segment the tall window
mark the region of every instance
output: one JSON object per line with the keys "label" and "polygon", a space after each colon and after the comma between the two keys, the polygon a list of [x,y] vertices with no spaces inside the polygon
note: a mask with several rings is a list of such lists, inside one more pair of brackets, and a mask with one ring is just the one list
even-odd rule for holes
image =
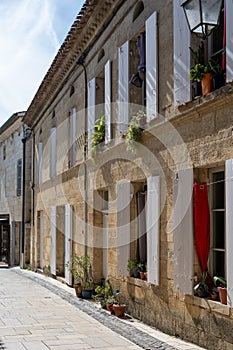
{"label": "tall window", "polygon": [[213,275],[225,277],[225,180],[225,174],[223,169],[211,171],[210,177],[211,181],[210,192],[210,198],[211,220],[211,244],[210,269]]}
{"label": "tall window", "polygon": [[22,188],[22,159],[18,159],[17,162],[17,196],[21,196]]}

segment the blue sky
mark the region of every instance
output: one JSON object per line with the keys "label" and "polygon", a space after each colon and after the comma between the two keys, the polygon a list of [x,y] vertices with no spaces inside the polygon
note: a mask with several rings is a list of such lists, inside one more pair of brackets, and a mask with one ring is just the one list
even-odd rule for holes
{"label": "blue sky", "polygon": [[27,109],[59,48],[66,36],[82,5],[85,0],[0,0],[0,45],[1,49],[0,60],[0,125],[2,125],[13,113]]}

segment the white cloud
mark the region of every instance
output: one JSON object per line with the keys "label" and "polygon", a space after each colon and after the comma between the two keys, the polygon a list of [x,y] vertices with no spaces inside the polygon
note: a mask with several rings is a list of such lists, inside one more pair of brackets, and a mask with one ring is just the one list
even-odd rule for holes
{"label": "white cloud", "polygon": [[1,48],[0,63],[0,124],[11,116],[14,112],[27,109],[51,63],[61,44],[61,38],[57,38],[57,32],[63,33],[62,41],[67,33],[60,27],[69,28],[78,11],[82,1],[78,1],[73,9],[72,16],[70,14],[69,1],[67,0],[66,12],[69,13],[68,17],[64,15],[67,21],[63,23],[62,18],[57,19],[54,15],[59,12],[59,1],[37,0],[0,0],[0,29],[0,44]]}

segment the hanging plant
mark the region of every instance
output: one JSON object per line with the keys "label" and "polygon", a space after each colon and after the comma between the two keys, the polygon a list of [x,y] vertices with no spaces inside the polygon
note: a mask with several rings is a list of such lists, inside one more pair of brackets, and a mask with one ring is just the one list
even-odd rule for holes
{"label": "hanging plant", "polygon": [[135,151],[137,143],[140,142],[142,136],[142,132],[143,130],[141,127],[141,121],[144,116],[145,118],[145,114],[143,111],[139,111],[136,115],[132,117],[127,129],[126,134],[126,142],[128,147],[131,151]]}
{"label": "hanging plant", "polygon": [[104,114],[101,118],[97,119],[95,124],[94,127],[94,133],[92,134],[91,141],[91,155],[93,158],[95,157],[99,147],[102,142],[104,142],[105,138],[105,119]]}

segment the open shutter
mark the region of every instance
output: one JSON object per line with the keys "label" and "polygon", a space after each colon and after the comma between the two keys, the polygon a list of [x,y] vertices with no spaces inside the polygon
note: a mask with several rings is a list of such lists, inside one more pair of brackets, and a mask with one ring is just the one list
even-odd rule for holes
{"label": "open shutter", "polygon": [[174,287],[176,291],[180,291],[185,294],[193,294],[193,248],[193,205],[192,201],[193,185],[193,169],[185,169],[177,172],[174,176],[174,226]]}
{"label": "open shutter", "polygon": [[22,188],[22,159],[18,159],[17,162],[17,196],[21,196]]}
{"label": "open shutter", "polygon": [[[66,205],[65,208],[65,264],[71,261],[72,251],[72,206],[70,205]],[[68,285],[72,285],[72,275],[68,267],[65,267],[65,278],[66,282]]]}
{"label": "open shutter", "polygon": [[111,138],[111,62],[109,59],[105,65],[105,143],[106,143],[110,142]]}
{"label": "open shutter", "polygon": [[70,118],[70,167],[74,167],[75,166],[76,158],[76,110],[75,106],[72,110]]}
{"label": "open shutter", "polygon": [[233,1],[231,0],[225,0],[226,20],[226,82],[231,82],[233,79],[233,28],[232,24],[233,12]]}
{"label": "open shutter", "polygon": [[157,13],[155,12],[146,20],[146,100],[147,118],[147,122],[153,119],[157,116],[158,108],[158,63],[157,40]]}
{"label": "open shutter", "polygon": [[226,194],[226,269],[227,289],[228,299],[228,303],[232,308],[233,302],[233,276],[231,271],[233,264],[233,249],[232,251],[233,243],[233,159],[226,160],[226,188],[225,186]]}
{"label": "open shutter", "polygon": [[119,134],[122,135],[125,133],[128,125],[129,117],[129,104],[128,106],[129,100],[129,43],[127,40],[118,50],[118,75],[119,73],[118,82],[118,102],[119,100],[118,112]]}
{"label": "open shutter", "polygon": [[42,142],[39,142],[38,145],[38,184],[41,184],[42,182],[42,158],[43,146]]}
{"label": "open shutter", "polygon": [[11,226],[11,252],[10,256],[11,260],[10,262],[11,266],[14,266],[15,264],[15,250],[16,234],[16,222],[14,221],[12,221]]}
{"label": "open shutter", "polygon": [[95,113],[96,95],[96,80],[94,77],[88,84],[88,149],[92,148],[91,147],[91,139],[94,131],[95,119]]}
{"label": "open shutter", "polygon": [[51,178],[55,176],[56,174],[56,127],[52,128],[51,127],[50,138],[50,176]]}
{"label": "open shutter", "polygon": [[160,220],[160,176],[152,176],[147,178],[147,211],[146,209],[147,215],[147,260],[148,274],[147,278],[148,282],[152,283],[159,286],[159,270],[160,258],[159,260],[160,252],[160,237],[159,232],[160,224],[159,226]]}
{"label": "open shutter", "polygon": [[181,5],[185,0],[173,0],[174,8],[174,45],[174,105],[180,105],[190,101],[191,97],[190,71],[190,49],[189,51],[190,43],[190,30],[185,16],[184,11]]}
{"label": "open shutter", "polygon": [[56,207],[51,207],[50,217],[51,227],[51,241],[50,258],[50,272],[54,275],[56,275]]}
{"label": "open shutter", "polygon": [[124,181],[118,183],[117,186],[117,253],[118,275],[127,275],[128,273],[127,268],[127,264],[130,257],[130,182],[124,180]]}

